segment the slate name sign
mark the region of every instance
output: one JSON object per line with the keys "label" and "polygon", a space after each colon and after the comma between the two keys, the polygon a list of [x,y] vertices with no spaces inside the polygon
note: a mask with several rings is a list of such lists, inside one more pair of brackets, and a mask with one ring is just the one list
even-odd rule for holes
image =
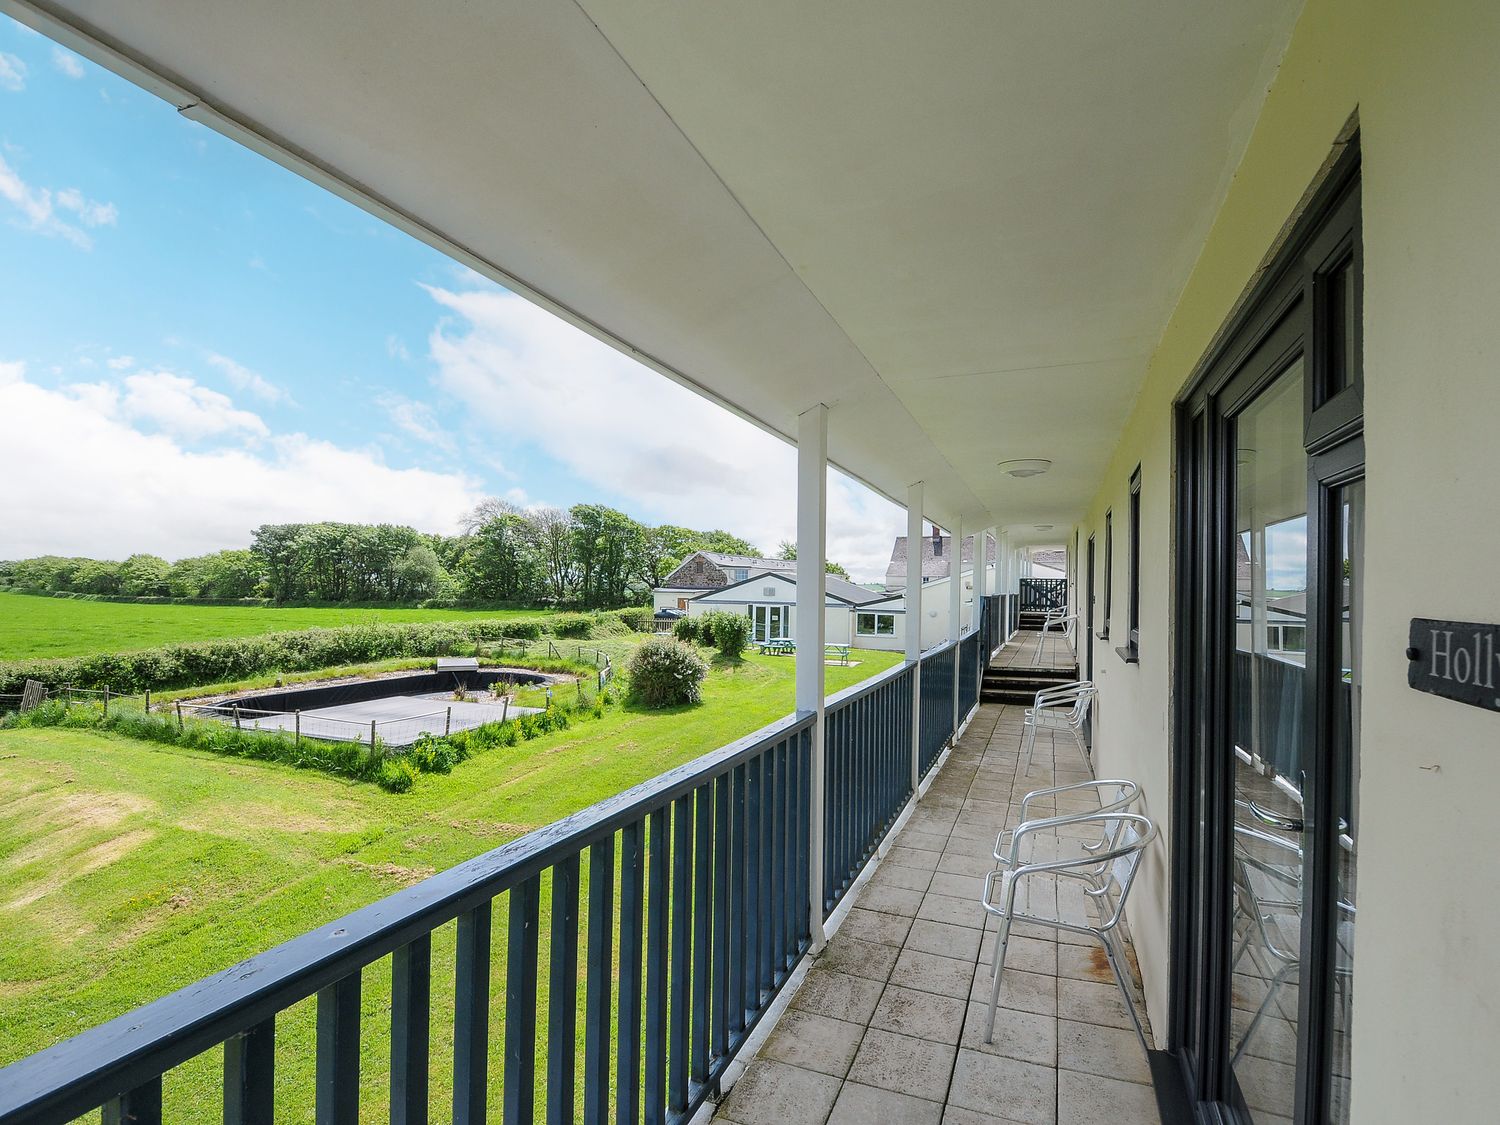
{"label": "slate name sign", "polygon": [[1410,625],[1408,656],[1408,682],[1411,687],[1457,701],[1500,712],[1500,625],[1413,618]]}

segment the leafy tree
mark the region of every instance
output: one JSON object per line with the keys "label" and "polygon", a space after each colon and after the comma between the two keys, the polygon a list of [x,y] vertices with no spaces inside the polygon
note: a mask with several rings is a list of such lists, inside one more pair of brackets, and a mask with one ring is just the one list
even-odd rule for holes
{"label": "leafy tree", "polygon": [[535,528],[530,520],[520,514],[504,513],[481,525],[467,540],[461,562],[449,564],[450,568],[459,570],[461,586],[466,596],[474,599],[512,601],[535,600],[541,589],[543,570]]}
{"label": "leafy tree", "polygon": [[531,513],[529,518],[535,533],[538,553],[543,573],[543,596],[558,602],[566,601],[574,590],[577,580],[577,572],[572,547],[572,522],[569,513],[553,508],[544,508]]}
{"label": "leafy tree", "polygon": [[[797,559],[797,548],[794,542],[784,540],[779,545],[777,558],[790,561]],[[850,578],[849,572],[842,565],[830,560],[825,560],[825,569],[826,573],[848,579]]]}
{"label": "leafy tree", "polygon": [[121,593],[130,596],[164,596],[169,594],[167,581],[171,568],[164,558],[147,554],[136,554],[130,556],[119,565],[119,588]]}

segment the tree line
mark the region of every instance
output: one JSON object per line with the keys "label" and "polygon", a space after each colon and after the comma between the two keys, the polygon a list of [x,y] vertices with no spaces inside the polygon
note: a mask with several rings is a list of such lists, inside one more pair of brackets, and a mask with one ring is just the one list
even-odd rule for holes
{"label": "tree line", "polygon": [[603,608],[638,603],[694,550],[760,555],[755,545],[724,530],[700,531],[673,525],[645,526],[617,509],[597,504],[526,510],[500,499],[488,499],[468,514],[458,536],[427,534],[399,525],[325,522],[262,525],[254,530],[250,547],[169,561],[151,554],[136,554],[119,561],[47,556],[0,563],[0,585],[38,592],[215,600],[266,599],[277,603],[468,602]]}

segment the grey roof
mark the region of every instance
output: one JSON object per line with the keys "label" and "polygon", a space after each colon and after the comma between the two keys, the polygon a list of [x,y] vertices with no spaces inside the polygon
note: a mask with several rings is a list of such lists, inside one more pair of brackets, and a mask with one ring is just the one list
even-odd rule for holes
{"label": "grey roof", "polygon": [[1034,564],[1048,567],[1060,571],[1066,571],[1067,567],[1066,551],[1062,549],[1049,549],[1047,550],[1032,550],[1031,555],[1031,560]]}
{"label": "grey roof", "polygon": [[797,563],[793,560],[772,559],[707,551],[697,552],[720,567],[731,568],[741,568],[784,573],[795,573]]}
{"label": "grey roof", "polygon": [[[871,602],[885,600],[888,595],[853,583],[829,573],[825,580],[825,594],[857,606]],[[766,574],[753,574],[747,578],[707,592],[699,597],[715,595],[744,586],[749,586],[766,577]],[[773,575],[796,586],[796,574],[777,574]]]}
{"label": "grey roof", "polygon": [[[942,552],[934,550],[935,536],[927,535],[922,537],[922,576],[925,581],[949,576],[951,556],[951,536],[941,536]],[[906,578],[907,536],[897,536],[893,545],[891,559],[886,572],[886,583],[888,587],[904,584]],[[972,566],[974,536],[965,536],[962,542],[963,562]],[[997,558],[997,544],[991,538],[987,543],[987,563],[994,563]]]}

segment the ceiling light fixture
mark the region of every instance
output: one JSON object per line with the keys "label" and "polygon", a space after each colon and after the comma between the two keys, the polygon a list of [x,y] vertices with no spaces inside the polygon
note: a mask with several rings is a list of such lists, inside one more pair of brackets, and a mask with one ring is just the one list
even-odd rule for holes
{"label": "ceiling light fixture", "polygon": [[1053,530],[1054,525],[1034,525],[1036,531],[1044,531],[1042,532]]}
{"label": "ceiling light fixture", "polygon": [[1046,459],[1034,458],[1023,458],[999,462],[999,468],[1004,472],[1016,478],[1026,478],[1042,474],[1050,469],[1052,462]]}

